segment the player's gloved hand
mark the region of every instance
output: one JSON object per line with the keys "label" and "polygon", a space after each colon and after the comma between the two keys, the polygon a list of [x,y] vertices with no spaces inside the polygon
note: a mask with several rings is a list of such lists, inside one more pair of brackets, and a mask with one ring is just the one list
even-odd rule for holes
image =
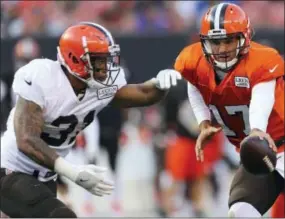
{"label": "player's gloved hand", "polygon": [[155,84],[158,89],[163,90],[167,90],[171,88],[172,86],[176,86],[177,84],[177,80],[181,80],[182,78],[181,74],[177,71],[173,69],[164,69],[166,70],[161,70],[156,77],[157,78],[153,78],[152,80]]}
{"label": "player's gloved hand", "polygon": [[195,150],[196,155],[196,159],[203,162],[204,160],[204,155],[203,151],[205,143],[213,136],[217,133],[221,131],[223,129],[220,127],[209,126],[207,127],[202,129],[196,141]]}
{"label": "player's gloved hand", "polygon": [[63,158],[59,157],[55,162],[55,170],[57,173],[66,177],[80,186],[84,188],[91,193],[97,196],[101,196],[111,194],[111,193],[114,188],[114,186],[112,182],[108,181],[104,178],[104,173],[105,173],[107,169],[105,168],[93,165],[78,165],[80,166],[73,165],[69,163],[65,160]]}

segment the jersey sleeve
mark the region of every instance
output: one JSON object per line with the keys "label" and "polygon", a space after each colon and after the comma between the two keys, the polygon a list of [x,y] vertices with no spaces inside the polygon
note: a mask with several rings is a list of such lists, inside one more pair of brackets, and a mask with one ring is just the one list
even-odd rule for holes
{"label": "jersey sleeve", "polygon": [[32,61],[18,70],[15,74],[13,82],[12,87],[17,96],[20,96],[25,99],[33,102],[40,106],[42,108],[44,108],[45,104],[45,99],[43,90],[40,82],[39,81],[39,74],[41,74],[40,69],[42,70],[35,61]]}
{"label": "jersey sleeve", "polygon": [[273,108],[275,99],[275,88],[276,82],[274,79],[273,81],[265,82],[257,84],[252,90],[251,101],[250,100],[249,111],[249,121],[250,127],[251,129],[256,128],[257,128],[265,132],[266,132],[268,123],[268,120]]}
{"label": "jersey sleeve", "polygon": [[194,86],[192,84],[188,82],[187,84],[187,88],[188,98],[194,114],[198,123],[199,124],[205,120],[211,120],[211,116],[210,111],[203,98],[199,90]]}
{"label": "jersey sleeve", "polygon": [[258,83],[270,81],[278,78],[284,76],[284,60],[280,54],[275,50],[269,55],[268,56],[269,58],[260,65],[260,67],[255,70],[250,77],[251,81],[252,87]]}
{"label": "jersey sleeve", "polygon": [[193,61],[191,57],[191,54],[194,55],[191,51],[191,47],[187,47],[183,49],[178,56],[175,61],[174,68],[176,71],[180,72],[184,79],[186,79],[186,80],[194,85],[196,84],[194,73]]}

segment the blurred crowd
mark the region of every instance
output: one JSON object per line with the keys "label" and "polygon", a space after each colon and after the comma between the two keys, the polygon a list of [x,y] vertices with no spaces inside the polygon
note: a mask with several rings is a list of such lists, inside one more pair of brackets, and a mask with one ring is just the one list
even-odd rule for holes
{"label": "blurred crowd", "polygon": [[[212,5],[222,1],[144,1],[81,1],[75,0],[73,1],[1,1],[1,38],[16,37],[27,35],[43,36],[59,36],[65,28],[80,21],[90,21],[99,23],[107,28],[116,35],[142,34],[162,34],[186,32],[192,28],[197,27],[204,12]],[[254,27],[259,27],[284,28],[284,1],[237,1],[227,1],[241,5],[248,14]]]}

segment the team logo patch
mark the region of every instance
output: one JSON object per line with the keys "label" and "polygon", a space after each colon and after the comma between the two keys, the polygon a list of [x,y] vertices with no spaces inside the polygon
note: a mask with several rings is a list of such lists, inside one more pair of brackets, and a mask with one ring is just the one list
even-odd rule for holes
{"label": "team logo patch", "polygon": [[250,86],[249,79],[246,77],[235,77],[235,86],[238,87],[242,87],[249,88]]}
{"label": "team logo patch", "polygon": [[97,90],[98,99],[104,99],[109,98],[115,95],[118,89],[118,88],[115,84],[114,86],[102,88]]}

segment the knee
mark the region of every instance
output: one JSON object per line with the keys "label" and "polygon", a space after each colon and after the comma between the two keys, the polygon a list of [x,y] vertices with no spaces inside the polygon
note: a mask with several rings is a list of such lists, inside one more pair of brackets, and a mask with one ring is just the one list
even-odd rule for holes
{"label": "knee", "polygon": [[77,218],[76,214],[70,209],[66,207],[59,207],[61,208],[57,208],[52,211],[49,215],[50,218]]}
{"label": "knee", "polygon": [[232,204],[228,212],[228,217],[234,218],[245,217],[261,217],[261,215],[256,208],[251,205],[251,204],[244,202],[239,202]]}

